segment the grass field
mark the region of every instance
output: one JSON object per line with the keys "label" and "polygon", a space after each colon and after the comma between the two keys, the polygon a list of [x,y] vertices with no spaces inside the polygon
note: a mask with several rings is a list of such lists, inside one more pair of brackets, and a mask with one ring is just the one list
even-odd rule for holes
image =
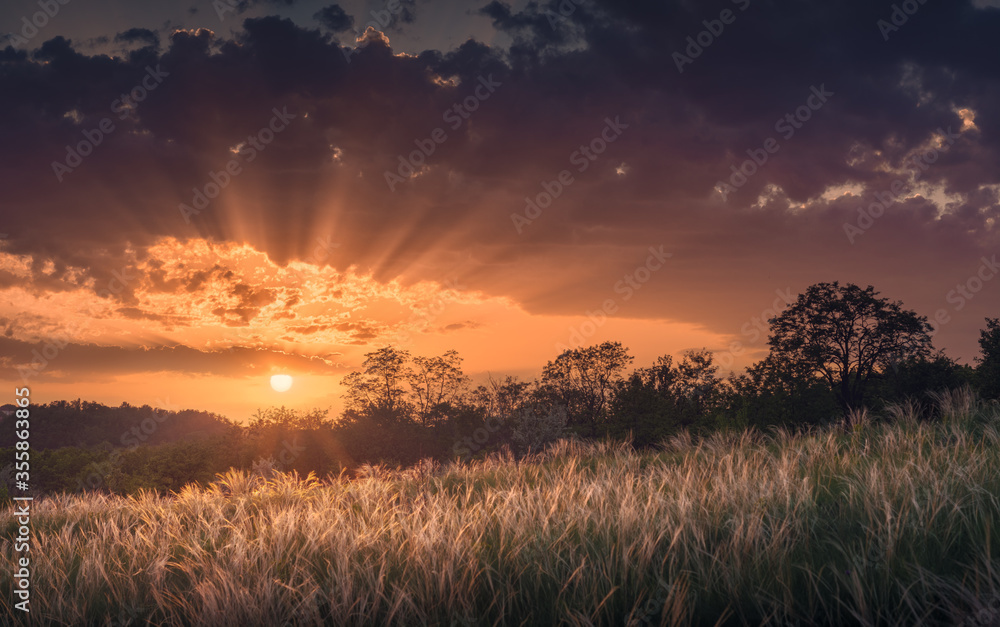
{"label": "grass field", "polygon": [[[398,473],[369,467],[361,479],[328,481],[231,473],[205,489],[190,487],[173,496],[64,495],[35,502],[32,518],[32,588],[30,620],[33,624],[308,625],[688,625],[743,624],[988,625],[1000,622],[1000,439],[1000,412],[958,392],[940,397],[943,419],[933,423],[915,420],[913,407],[896,408],[892,422],[798,434],[729,434],[697,442],[682,434],[657,450],[639,454],[622,445],[563,442],[526,461],[497,457],[469,464],[439,467],[429,464]],[[6,617],[13,616],[14,522],[8,508],[1,527],[0,604]]]}

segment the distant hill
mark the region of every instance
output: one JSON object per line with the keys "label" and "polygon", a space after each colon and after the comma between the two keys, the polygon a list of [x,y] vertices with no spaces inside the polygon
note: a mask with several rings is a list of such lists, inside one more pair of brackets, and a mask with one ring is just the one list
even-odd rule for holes
{"label": "distant hill", "polygon": [[[218,414],[194,410],[168,411],[145,405],[138,407],[124,403],[117,408],[78,399],[74,401],[57,401],[31,407],[30,442],[33,449],[50,449],[68,446],[96,446],[104,443],[113,447],[127,447],[143,444],[155,445],[189,439],[234,433],[234,424]],[[6,425],[16,406],[8,404],[0,407],[0,423],[6,426],[0,430],[0,447],[11,447],[15,441],[14,430]]]}

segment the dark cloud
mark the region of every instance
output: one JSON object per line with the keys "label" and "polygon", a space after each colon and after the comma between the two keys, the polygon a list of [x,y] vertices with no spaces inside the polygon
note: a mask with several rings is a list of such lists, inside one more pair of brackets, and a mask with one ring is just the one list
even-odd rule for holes
{"label": "dark cloud", "polygon": [[274,6],[278,7],[283,6],[292,6],[296,4],[297,0],[223,0],[223,4],[233,9],[239,14],[244,13],[252,8],[259,6]]}
{"label": "dark cloud", "polygon": [[313,18],[334,32],[342,32],[352,29],[354,24],[354,18],[345,12],[343,8],[336,4],[332,4],[325,7],[315,14]]}
{"label": "dark cloud", "polygon": [[56,377],[65,382],[116,372],[169,373],[239,377],[261,376],[255,364],[268,363],[298,372],[332,375],[341,367],[334,361],[336,354],[325,357],[307,357],[263,349],[236,347],[232,350],[202,351],[184,346],[125,347],[90,344],[65,343],[56,350],[43,344],[36,344],[0,337],[0,366],[14,370],[30,382]]}
{"label": "dark cloud", "polygon": [[362,32],[370,28],[385,32],[397,32],[401,30],[403,24],[413,24],[416,20],[416,0],[394,0],[383,3],[369,10],[367,14],[359,17],[357,30]]}
{"label": "dark cloud", "polygon": [[134,43],[136,42],[143,43],[154,48],[159,48],[160,42],[158,34],[148,29],[140,28],[132,28],[116,35],[114,41],[117,42]]}

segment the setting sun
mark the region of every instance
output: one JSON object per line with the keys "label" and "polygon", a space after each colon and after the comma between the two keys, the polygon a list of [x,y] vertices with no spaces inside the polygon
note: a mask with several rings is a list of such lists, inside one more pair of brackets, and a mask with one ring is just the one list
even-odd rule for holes
{"label": "setting sun", "polygon": [[282,374],[272,375],[270,381],[271,387],[278,392],[283,392],[287,391],[292,387],[293,379],[290,375]]}

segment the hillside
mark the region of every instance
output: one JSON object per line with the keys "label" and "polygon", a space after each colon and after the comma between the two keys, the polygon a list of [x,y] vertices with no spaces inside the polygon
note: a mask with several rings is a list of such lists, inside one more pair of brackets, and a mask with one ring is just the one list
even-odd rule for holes
{"label": "hillside", "polygon": [[[130,447],[142,444],[155,445],[224,434],[232,430],[232,423],[220,415],[195,410],[169,410],[145,405],[138,407],[123,402],[118,408],[76,399],[31,406],[31,446],[35,449],[51,449],[71,446],[86,447],[106,444],[115,447]],[[16,440],[13,428],[0,429],[0,448],[11,447]],[[0,424],[6,424],[6,418],[0,413]]]}

